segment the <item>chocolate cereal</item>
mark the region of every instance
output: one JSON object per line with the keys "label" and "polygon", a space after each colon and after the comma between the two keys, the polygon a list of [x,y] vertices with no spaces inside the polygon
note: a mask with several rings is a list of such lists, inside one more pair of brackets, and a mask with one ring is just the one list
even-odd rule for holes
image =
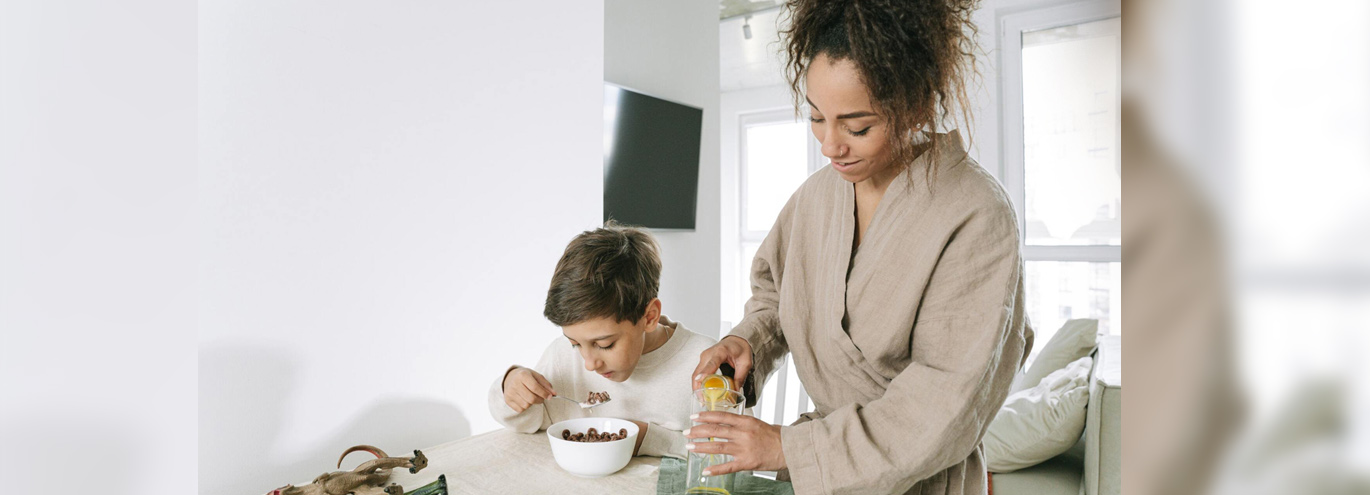
{"label": "chocolate cereal", "polygon": [[562,434],[562,438],[569,441],[587,443],[591,443],[606,442],[625,439],[627,436],[627,432],[626,428],[621,428],[618,433],[600,432],[594,428],[590,428],[584,433],[573,433],[568,429],[563,430]]}

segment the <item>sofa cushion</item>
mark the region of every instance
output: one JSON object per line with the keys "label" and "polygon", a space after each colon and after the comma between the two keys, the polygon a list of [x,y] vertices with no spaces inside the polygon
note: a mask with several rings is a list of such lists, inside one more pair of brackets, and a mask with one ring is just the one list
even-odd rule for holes
{"label": "sofa cushion", "polygon": [[1038,464],[1064,452],[1077,443],[1085,429],[1086,417],[1086,406],[1089,401],[1089,380],[1092,358],[1085,356],[1047,376],[1036,386],[1011,395],[989,426],[983,441],[987,465],[990,471],[998,473],[1009,472]]}
{"label": "sofa cushion", "polygon": [[1052,337],[1039,352],[1023,375],[1015,380],[1010,393],[1015,393],[1035,386],[1048,375],[1083,357],[1090,355],[1096,347],[1098,338],[1098,321],[1094,319],[1073,319],[1067,321]]}
{"label": "sofa cushion", "polygon": [[1085,441],[1082,439],[1067,452],[1039,464],[1009,473],[1000,473],[992,474],[993,491],[994,495],[1079,495],[1084,468]]}

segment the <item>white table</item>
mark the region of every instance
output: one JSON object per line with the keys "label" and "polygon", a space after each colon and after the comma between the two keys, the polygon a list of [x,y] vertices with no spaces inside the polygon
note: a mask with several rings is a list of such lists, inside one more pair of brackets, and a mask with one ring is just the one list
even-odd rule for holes
{"label": "white table", "polygon": [[[555,462],[545,432],[522,434],[501,429],[421,450],[429,460],[428,466],[415,475],[396,468],[390,481],[401,484],[407,492],[437,480],[439,474],[445,474],[450,494],[539,494],[546,493],[569,494],[655,494],[660,458],[635,456],[626,467],[614,474],[598,479],[581,478],[563,471]],[[390,452],[391,456],[409,456],[413,452]]]}

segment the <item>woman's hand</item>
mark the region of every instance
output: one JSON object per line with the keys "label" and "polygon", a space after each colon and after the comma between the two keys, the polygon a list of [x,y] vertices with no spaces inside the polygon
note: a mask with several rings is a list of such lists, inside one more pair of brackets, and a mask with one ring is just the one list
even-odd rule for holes
{"label": "woman's hand", "polygon": [[700,354],[700,361],[694,373],[692,389],[700,389],[705,376],[716,372],[722,364],[726,363],[732,366],[737,374],[733,377],[736,383],[740,385],[745,382],[746,377],[751,370],[752,364],[752,351],[750,343],[746,340],[740,337],[730,335],[725,337],[716,344],[705,350]]}
{"label": "woman's hand", "polygon": [[733,456],[733,461],[709,468],[705,473],[707,477],[747,470],[776,471],[788,468],[782,448],[781,427],[769,424],[753,417],[722,412],[702,412],[691,419],[701,423],[683,432],[688,439],[710,438],[727,440],[724,442],[693,442],[686,445],[691,452],[710,454],[725,454]]}

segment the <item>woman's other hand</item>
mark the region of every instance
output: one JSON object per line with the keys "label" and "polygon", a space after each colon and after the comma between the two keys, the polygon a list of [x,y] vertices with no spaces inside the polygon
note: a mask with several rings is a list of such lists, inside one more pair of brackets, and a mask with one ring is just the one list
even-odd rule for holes
{"label": "woman's other hand", "polygon": [[722,364],[726,363],[732,366],[736,372],[733,383],[743,384],[752,367],[752,351],[750,343],[743,338],[729,335],[725,337],[716,344],[705,350],[700,354],[700,361],[694,373],[692,389],[700,389],[705,376],[715,373]]}
{"label": "woman's other hand", "polygon": [[683,432],[688,439],[721,439],[726,441],[693,442],[686,445],[689,451],[706,454],[726,454],[734,457],[731,462],[711,467],[705,476],[714,476],[746,470],[777,471],[788,468],[782,447],[780,426],[770,424],[753,417],[722,412],[702,412],[692,418],[698,424]]}

